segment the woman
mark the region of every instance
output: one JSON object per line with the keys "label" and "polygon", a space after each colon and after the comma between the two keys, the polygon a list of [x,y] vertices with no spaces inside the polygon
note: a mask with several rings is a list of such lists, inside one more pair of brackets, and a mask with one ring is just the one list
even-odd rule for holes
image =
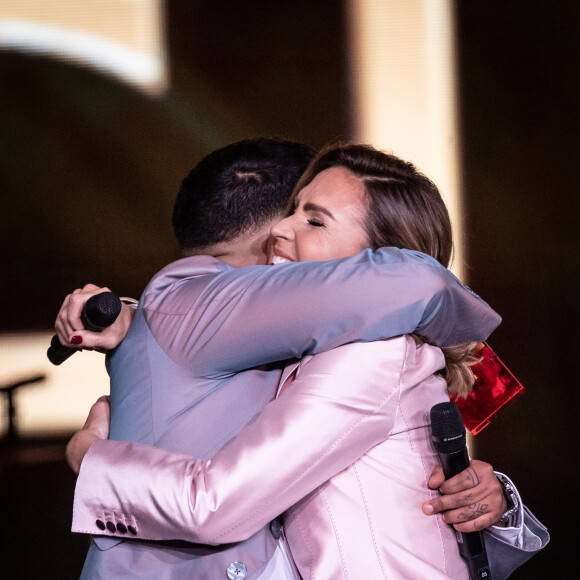
{"label": "woman", "polygon": [[[387,439],[372,448],[360,459],[288,510],[285,519],[286,536],[299,571],[304,578],[329,577],[375,578],[380,577],[467,577],[464,563],[459,557],[454,532],[439,520],[423,518],[412,506],[428,501],[427,480],[437,460],[430,445],[428,412],[432,405],[449,399],[447,393],[467,395],[474,381],[468,367],[477,344],[454,347],[445,359],[438,349],[407,336],[375,343],[347,345],[303,360],[290,373],[299,381],[312,382],[312,376],[331,372],[337,381],[356,380],[361,367],[365,368],[364,376],[382,396],[368,398],[381,406]],[[364,146],[335,147],[320,154],[302,177],[290,202],[288,216],[273,228],[273,263],[309,260],[325,260],[351,256],[366,248],[374,250],[387,246],[414,249],[431,255],[447,267],[452,249],[450,220],[437,188],[411,165],[399,159]],[[290,393],[294,386],[289,377],[281,386],[282,397]],[[346,391],[342,403],[359,407],[361,402],[349,401]],[[381,390],[381,382],[389,379],[390,388]],[[360,419],[364,421],[365,413],[361,408]]]}
{"label": "woman", "polygon": [[[466,577],[466,569],[459,557],[453,531],[437,519],[419,515],[419,505],[435,496],[427,490],[427,480],[437,459],[430,448],[427,415],[431,405],[447,399],[445,380],[438,375],[446,364],[440,351],[409,336],[388,341],[348,345],[289,366],[282,382],[280,398],[267,407],[261,416],[211,461],[193,461],[176,455],[171,461],[183,463],[183,482],[158,479],[158,486],[176,490],[176,496],[189,498],[183,506],[160,507],[162,521],[168,513],[184,527],[182,539],[213,544],[237,541],[247,537],[287,507],[286,532],[298,569],[303,577],[400,577]],[[301,260],[325,260],[353,255],[367,247],[395,245],[424,251],[446,263],[451,255],[451,232],[446,209],[434,185],[414,168],[396,158],[362,146],[334,147],[319,156],[302,179],[291,202],[290,215],[274,228],[273,264]],[[352,381],[365,384],[352,397]],[[463,367],[450,363],[447,372],[451,381],[452,371]],[[344,426],[341,436],[336,438],[336,423]],[[309,443],[316,437],[316,451]]]}

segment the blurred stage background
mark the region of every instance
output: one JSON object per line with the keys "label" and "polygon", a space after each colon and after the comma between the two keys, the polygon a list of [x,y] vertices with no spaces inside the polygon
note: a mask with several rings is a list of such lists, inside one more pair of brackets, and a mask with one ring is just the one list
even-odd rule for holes
{"label": "blurred stage background", "polygon": [[[351,29],[344,0],[239,3],[232,0],[82,2],[88,11],[99,5],[99,18],[88,16],[81,23],[86,33],[111,30],[112,44],[88,44],[76,62],[21,48],[20,41],[27,33],[66,52],[79,43],[78,36],[52,38],[6,25],[7,18],[27,5],[34,9],[59,2],[4,1],[0,9],[0,158],[2,279],[0,283],[0,385],[3,389],[0,450],[1,577],[6,578],[78,578],[88,541],[69,532],[74,478],[64,463],[64,445],[70,433],[81,425],[91,400],[109,389],[99,353],[82,353],[60,367],[50,368],[44,358],[54,319],[64,295],[87,282],[108,286],[118,294],[138,297],[151,275],[178,256],[170,225],[171,207],[181,179],[204,154],[229,142],[251,136],[278,136],[303,141],[315,147],[357,135]],[[475,440],[477,455],[513,477],[526,502],[551,531],[552,543],[512,577],[517,578],[568,578],[578,516],[575,506],[576,476],[573,427],[578,406],[573,328],[580,319],[577,299],[580,285],[579,186],[576,151],[579,128],[580,4],[565,1],[489,2],[451,2],[455,12],[460,167],[463,202],[459,210],[465,244],[459,263],[464,279],[503,316],[503,323],[489,342],[528,390]],[[114,15],[146,9],[150,43]],[[47,376],[15,391],[17,431],[9,437],[8,391],[15,382]],[[70,2],[63,0],[59,19],[75,27]],[[433,6],[439,0],[409,0],[410,4]]]}

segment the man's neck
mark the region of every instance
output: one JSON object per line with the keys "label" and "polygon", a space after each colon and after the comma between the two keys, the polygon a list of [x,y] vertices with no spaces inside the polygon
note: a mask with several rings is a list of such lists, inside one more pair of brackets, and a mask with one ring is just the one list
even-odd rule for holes
{"label": "man's neck", "polygon": [[269,233],[269,226],[239,237],[227,242],[222,242],[208,246],[190,249],[184,249],[182,252],[183,257],[187,257],[195,255],[209,255],[224,262],[233,267],[240,267],[254,265],[265,265],[267,261]]}

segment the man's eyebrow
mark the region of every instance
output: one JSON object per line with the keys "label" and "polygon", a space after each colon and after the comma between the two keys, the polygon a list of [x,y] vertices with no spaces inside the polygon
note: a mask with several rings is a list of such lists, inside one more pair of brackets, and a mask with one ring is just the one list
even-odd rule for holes
{"label": "man's eyebrow", "polygon": [[332,213],[324,207],[317,204],[310,202],[306,202],[303,207],[303,211],[308,212],[310,211],[322,213],[326,215],[335,221],[336,220]]}

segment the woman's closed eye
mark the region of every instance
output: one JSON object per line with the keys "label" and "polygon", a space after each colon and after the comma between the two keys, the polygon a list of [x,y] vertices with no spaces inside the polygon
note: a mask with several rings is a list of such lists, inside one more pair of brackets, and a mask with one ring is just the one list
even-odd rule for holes
{"label": "woman's closed eye", "polygon": [[314,218],[310,218],[307,220],[309,224],[315,227],[325,227],[325,225],[321,220]]}

